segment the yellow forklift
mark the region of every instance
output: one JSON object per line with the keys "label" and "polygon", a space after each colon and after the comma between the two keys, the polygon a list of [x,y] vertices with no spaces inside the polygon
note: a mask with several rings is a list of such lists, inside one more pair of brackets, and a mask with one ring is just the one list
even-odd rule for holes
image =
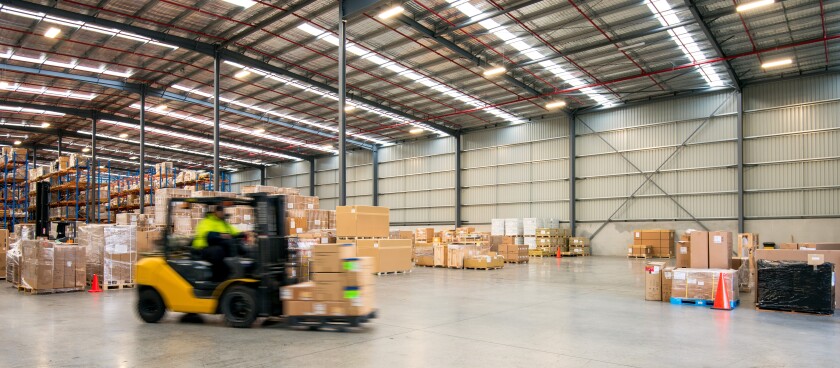
{"label": "yellow forklift", "polygon": [[[284,315],[279,289],[285,285],[295,284],[297,280],[294,250],[290,250],[285,225],[285,197],[281,195],[250,194],[247,199],[217,198],[172,198],[165,204],[168,210],[166,224],[158,247],[162,247],[163,255],[141,259],[137,264],[136,281],[139,295],[137,310],[141,319],[149,323],[155,323],[162,319],[167,311],[200,314],[222,314],[227,325],[241,328],[250,327],[258,317],[270,317]],[[202,207],[223,206],[247,206],[254,209],[254,241],[243,257],[237,249],[231,249],[224,261],[230,272],[223,282],[212,281],[211,263],[202,260],[191,248],[192,239],[173,235],[173,212],[198,205]],[[234,238],[231,247],[240,247],[239,240]]]}

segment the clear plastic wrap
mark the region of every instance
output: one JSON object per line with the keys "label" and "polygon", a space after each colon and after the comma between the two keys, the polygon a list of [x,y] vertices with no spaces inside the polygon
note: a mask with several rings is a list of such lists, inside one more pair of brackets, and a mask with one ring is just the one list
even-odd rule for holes
{"label": "clear plastic wrap", "polygon": [[686,299],[709,300],[714,300],[721,274],[725,280],[730,300],[739,300],[738,274],[738,270],[678,268],[674,270],[672,282],[672,297]]}
{"label": "clear plastic wrap", "polygon": [[108,226],[103,229],[104,246],[103,267],[103,286],[123,284],[132,284],[134,281],[134,269],[137,260],[136,243],[136,226]]}
{"label": "clear plastic wrap", "polygon": [[775,261],[760,259],[757,263],[758,282],[757,287],[756,304],[757,308],[833,315],[835,307],[835,279],[833,262],[814,266],[800,261]]}

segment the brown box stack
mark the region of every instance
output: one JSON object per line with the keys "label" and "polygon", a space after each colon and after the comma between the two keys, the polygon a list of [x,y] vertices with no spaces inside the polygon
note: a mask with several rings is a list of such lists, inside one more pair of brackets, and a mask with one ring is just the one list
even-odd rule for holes
{"label": "brown box stack", "polygon": [[569,240],[569,251],[572,255],[583,256],[591,255],[591,250],[589,240],[587,237],[570,237]]}
{"label": "brown box stack", "polygon": [[690,240],[689,267],[698,269],[709,268],[709,249],[708,245],[709,241],[709,232],[703,231],[694,231],[690,233]]}
{"label": "brown box stack", "polygon": [[645,300],[654,301],[662,301],[662,276],[663,270],[666,264],[665,262],[647,262],[645,269]]}
{"label": "brown box stack", "polygon": [[633,245],[650,245],[652,248],[652,256],[668,258],[673,254],[672,250],[674,242],[674,230],[633,230]]}
{"label": "brown box stack", "polygon": [[363,206],[338,206],[336,209],[336,233],[338,237],[389,237],[389,218],[390,210],[385,207]]}
{"label": "brown box stack", "polygon": [[48,292],[52,290],[83,290],[86,284],[85,269],[86,254],[84,246],[54,243],[42,238],[34,240],[23,240],[21,244],[22,253],[21,272],[21,286],[35,291]]}
{"label": "brown box stack", "polygon": [[730,269],[732,268],[732,262],[733,243],[732,232],[722,231],[709,232],[709,268]]}
{"label": "brown box stack", "polygon": [[432,243],[435,236],[435,232],[433,228],[418,228],[415,232],[415,240],[419,242],[423,242]]}
{"label": "brown box stack", "polygon": [[512,244],[508,243],[506,244],[502,244],[499,250],[499,254],[503,255],[506,262],[514,262],[512,263],[527,262],[528,260],[528,249],[527,245],[521,244]]}
{"label": "brown box stack", "polygon": [[290,316],[358,316],[370,314],[373,310],[375,297],[374,288],[374,280],[372,276],[373,259],[365,257],[355,257],[351,255],[354,251],[354,246],[350,244],[318,244],[313,249],[313,267],[312,282],[283,287],[280,292],[283,303],[284,314]]}
{"label": "brown box stack", "polygon": [[703,269],[684,268],[680,269],[675,269],[673,273],[671,296],[676,298],[702,300],[714,300],[721,274],[723,275],[729,296],[731,301],[739,300],[739,290],[736,270],[722,269]]}
{"label": "brown box stack", "polygon": [[356,255],[360,257],[370,257],[372,260],[372,272],[377,273],[400,272],[409,271],[412,266],[412,241],[408,239],[356,239]]}
{"label": "brown box stack", "polygon": [[652,257],[653,253],[653,246],[649,245],[628,245],[628,257],[641,258],[647,258]]}

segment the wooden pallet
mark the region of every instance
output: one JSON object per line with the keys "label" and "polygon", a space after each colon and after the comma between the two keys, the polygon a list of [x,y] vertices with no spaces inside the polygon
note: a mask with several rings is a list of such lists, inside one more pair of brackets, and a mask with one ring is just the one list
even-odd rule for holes
{"label": "wooden pallet", "polygon": [[[113,290],[132,289],[135,287],[134,281],[119,280],[117,281],[111,281],[107,284],[102,283],[101,287],[103,291]],[[93,287],[91,282],[87,282],[87,288]]]}
{"label": "wooden pallet", "polygon": [[790,314],[801,315],[813,316],[830,317],[834,314],[827,314],[813,313],[798,311],[788,310],[774,309],[770,309],[755,307],[755,311],[766,312],[786,313]]}
{"label": "wooden pallet", "polygon": [[501,266],[497,267],[465,267],[465,269],[482,270],[491,270],[502,269],[503,267],[504,266]]}
{"label": "wooden pallet", "polygon": [[377,311],[374,311],[369,314],[364,316],[286,316],[286,326],[291,328],[306,327],[312,330],[332,330],[345,332],[352,328],[360,328],[362,323],[365,323],[372,319],[377,317]]}
{"label": "wooden pallet", "polygon": [[549,252],[551,251],[535,250],[529,250],[529,256],[532,257],[555,257],[556,255],[556,251],[555,253]]}
{"label": "wooden pallet", "polygon": [[380,276],[384,275],[401,274],[406,274],[411,272],[410,268],[409,270],[398,271],[384,272],[380,272],[374,273],[375,275]]}
{"label": "wooden pallet", "polygon": [[18,286],[17,288],[19,292],[22,292],[26,294],[36,295],[47,294],[51,294],[64,293],[84,291],[86,289],[82,287],[67,288],[49,289],[34,289],[27,287],[22,286]]}
{"label": "wooden pallet", "polygon": [[627,258],[637,258],[644,259],[653,258],[653,256],[643,255],[627,255]]}
{"label": "wooden pallet", "polygon": [[[710,307],[714,305],[714,300],[709,300],[690,298],[670,297],[670,304],[680,305],[684,305],[705,306]],[[733,309],[740,304],[740,300],[734,300],[730,301],[730,305]]]}
{"label": "wooden pallet", "polygon": [[390,238],[386,237],[338,237],[335,239],[340,240],[387,240]]}
{"label": "wooden pallet", "polygon": [[528,260],[515,261],[511,260],[506,260],[503,262],[507,263],[522,264],[527,263],[530,261]]}

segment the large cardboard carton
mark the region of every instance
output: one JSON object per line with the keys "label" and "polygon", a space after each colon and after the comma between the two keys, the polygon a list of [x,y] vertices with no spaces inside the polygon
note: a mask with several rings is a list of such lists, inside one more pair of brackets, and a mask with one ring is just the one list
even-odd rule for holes
{"label": "large cardboard carton", "polygon": [[444,244],[434,244],[433,263],[434,266],[445,267],[447,266],[448,256],[448,245]]}
{"label": "large cardboard carton", "polygon": [[803,250],[840,250],[840,243],[799,243],[798,249]]}
{"label": "large cardboard carton", "polygon": [[632,257],[645,257],[645,258],[653,256],[653,247],[649,245],[628,245],[628,255]]}
{"label": "large cardboard carton", "polygon": [[306,316],[315,315],[313,308],[314,301],[285,300],[283,302],[283,313],[288,316]]}
{"label": "large cardboard carton", "polygon": [[500,255],[494,255],[483,255],[471,256],[467,257],[463,260],[463,264],[465,268],[499,268],[504,266],[504,257]]}
{"label": "large cardboard carton", "polygon": [[158,230],[154,230],[146,231],[138,230],[137,233],[136,240],[137,252],[142,253],[154,252],[156,249],[156,242],[162,238],[162,232]]}
{"label": "large cardboard carton", "polygon": [[709,234],[709,268],[732,269],[732,264],[732,233],[727,231],[716,231]]}
{"label": "large cardboard carton", "polygon": [[293,285],[285,286],[281,288],[281,299],[285,301],[286,300],[314,300],[315,294],[315,282],[306,282],[302,283]]}
{"label": "large cardboard carton", "polygon": [[665,262],[657,262],[647,262],[645,269],[645,300],[654,301],[662,301],[662,272],[666,264]]}
{"label": "large cardboard carton", "polygon": [[776,249],[785,250],[796,250],[800,247],[798,243],[781,243],[776,245]]}
{"label": "large cardboard carton", "polygon": [[315,244],[312,250],[311,267],[312,272],[343,272],[343,260],[347,258],[352,258],[356,256],[356,252],[355,245],[351,244]]}
{"label": "large cardboard carton", "polygon": [[336,209],[336,232],[338,237],[389,237],[389,218],[390,212],[389,208],[384,207],[364,206],[338,206]]}
{"label": "large cardboard carton", "polygon": [[720,280],[722,274],[731,301],[739,300],[739,290],[736,270],[722,269],[704,269],[682,268],[684,269],[674,269],[672,283],[672,297],[689,299],[710,300],[714,300]]}
{"label": "large cardboard carton", "polygon": [[[811,255],[822,256],[824,263],[832,263],[835,265],[840,265],[840,250],[786,250],[760,249],[755,251],[755,260],[765,259],[775,261],[793,261],[808,262]],[[840,305],[840,295],[837,282],[835,285],[835,305]],[[757,283],[762,274],[757,274],[755,280]],[[756,301],[759,297],[757,294]]]}
{"label": "large cardboard carton", "polygon": [[676,248],[676,263],[675,267],[680,268],[686,268],[691,267],[690,261],[691,257],[690,249],[691,245],[690,239],[689,241],[678,241]]}
{"label": "large cardboard carton", "polygon": [[674,267],[665,267],[662,271],[662,287],[661,285],[662,293],[662,301],[666,302],[670,301],[672,285],[673,279]]}
{"label": "large cardboard carton", "polygon": [[358,239],[356,242],[356,252],[359,257],[369,257],[373,258],[373,273],[406,271],[410,270],[412,266],[411,260],[413,255],[412,248],[412,240],[408,239]]}
{"label": "large cardboard carton", "polygon": [[690,268],[702,269],[703,268],[709,268],[709,232],[701,231],[693,231],[690,235]]}
{"label": "large cardboard carton", "polygon": [[9,231],[6,229],[0,229],[0,251],[8,250],[9,249],[8,245],[9,235]]}

